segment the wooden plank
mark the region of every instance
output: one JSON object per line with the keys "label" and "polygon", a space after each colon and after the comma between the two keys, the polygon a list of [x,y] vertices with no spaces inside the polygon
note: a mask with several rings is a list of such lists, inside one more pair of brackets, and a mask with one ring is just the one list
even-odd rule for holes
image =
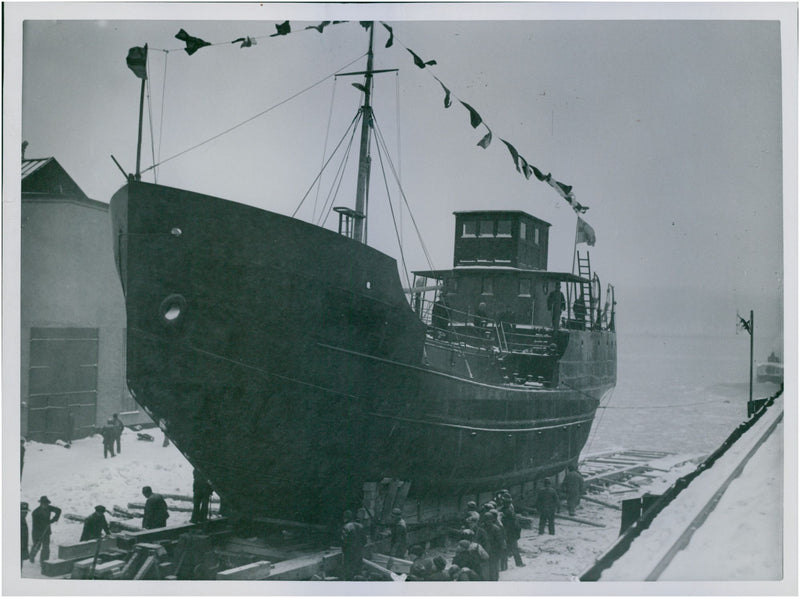
{"label": "wooden plank", "polygon": [[410,571],[410,568],[413,563],[407,560],[382,554],[374,551],[371,556],[371,561],[398,574],[406,573],[407,575]]}
{"label": "wooden plank", "polygon": [[[194,507],[187,507],[167,504],[168,511],[175,512],[192,512]],[[146,507],[144,503],[128,503],[128,509],[138,509],[142,510]],[[219,513],[219,509],[209,509],[209,514],[218,515]]]}
{"label": "wooden plank", "polygon": [[588,520],[574,517],[565,515],[556,514],[554,518],[559,519],[567,520],[588,525],[595,527],[604,528],[606,525],[602,524]]}
{"label": "wooden plank", "polygon": [[615,510],[622,511],[621,506],[613,504],[594,498],[587,496],[581,496],[582,500],[598,504]]}
{"label": "wooden plank", "polygon": [[342,555],[341,550],[333,549],[287,560],[275,564],[270,575],[265,579],[274,580],[307,580],[316,574],[330,572],[340,566],[342,559]]}
{"label": "wooden plank", "polygon": [[[153,542],[161,540],[177,539],[182,534],[192,532],[201,528],[202,526],[190,523],[145,530],[137,532],[127,532],[117,536],[117,544],[119,548],[127,550],[132,550],[137,543],[144,542]],[[224,529],[228,524],[228,518],[223,517],[208,520],[202,524],[206,532],[212,533]]]}
{"label": "wooden plank", "polygon": [[83,559],[83,557],[76,559],[51,559],[41,562],[41,570],[42,574],[48,577],[54,577],[71,573],[73,570],[76,563]]}
{"label": "wooden plank", "polygon": [[[166,499],[170,499],[180,501],[193,502],[193,497],[188,495],[160,493]],[[212,495],[210,499],[210,503],[219,503],[220,499],[216,495]]]}
{"label": "wooden plank", "polygon": [[330,529],[324,525],[301,522],[267,517],[256,517],[252,519],[252,521],[272,526],[276,526],[286,528],[303,529],[327,533]]}
{"label": "wooden plank", "polygon": [[156,557],[153,555],[149,555],[145,560],[140,569],[136,573],[133,578],[133,580],[142,580],[148,573],[156,564]]}
{"label": "wooden plank", "polygon": [[405,581],[406,575],[399,575],[367,559],[363,559],[363,564],[367,569],[380,575],[387,581],[396,581],[400,582]]}
{"label": "wooden plank", "polygon": [[[80,558],[93,557],[97,546],[97,540],[91,540],[72,544],[58,545],[58,559],[67,560]],[[117,538],[106,536],[101,541],[100,551],[108,550],[117,548]]]}
{"label": "wooden plank", "polygon": [[245,565],[219,572],[215,575],[217,580],[259,580],[266,579],[270,574],[273,568],[273,564],[269,561],[259,561]]}

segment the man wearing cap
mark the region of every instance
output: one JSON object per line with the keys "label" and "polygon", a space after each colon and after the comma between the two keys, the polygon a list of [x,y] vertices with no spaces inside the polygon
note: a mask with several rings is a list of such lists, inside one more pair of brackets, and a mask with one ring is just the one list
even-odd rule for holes
{"label": "man wearing cap", "polygon": [[362,525],[354,520],[352,511],[346,510],[343,515],[344,525],[342,529],[341,538],[343,563],[344,577],[346,581],[353,581],[356,575],[360,575],[363,568],[363,551],[366,544],[366,535]]}
{"label": "man wearing cap", "polygon": [[390,533],[391,531],[390,556],[398,558],[405,558],[407,547],[407,527],[406,523],[402,517],[402,511],[398,508],[394,508],[391,513],[391,522]]}
{"label": "man wearing cap", "polygon": [[467,510],[464,519],[464,524],[465,528],[472,530],[474,533],[476,530],[480,519],[480,515],[477,509],[477,505],[475,501],[469,501],[467,504]]}
{"label": "man wearing cap", "polygon": [[499,580],[499,570],[501,557],[507,551],[505,535],[502,529],[497,523],[497,513],[493,508],[481,514],[481,519],[476,536],[476,541],[483,546],[489,557],[485,564],[483,579],[489,581],[495,581]]}
{"label": "man wearing cap", "polygon": [[94,512],[85,519],[82,534],[79,540],[82,542],[90,540],[99,539],[102,537],[103,531],[106,535],[110,534],[109,526],[105,517],[106,507],[99,505],[95,507]]}
{"label": "man wearing cap", "polygon": [[[517,567],[524,567],[518,547],[518,543],[521,533],[521,529],[510,493],[506,493],[501,496],[502,505],[500,510],[503,526],[506,536],[507,549],[506,558],[501,561],[501,570],[507,570],[507,564],[508,556],[513,556]],[[506,566],[502,566],[504,562]]]}
{"label": "man wearing cap", "polygon": [[452,561],[453,565],[463,569],[466,568],[475,573],[477,580],[481,580],[480,573],[483,568],[483,563],[489,560],[489,554],[479,544],[463,539],[458,542],[455,554]]}
{"label": "man wearing cap", "polygon": [[545,478],[543,482],[544,487],[540,489],[537,494],[536,503],[537,509],[540,513],[539,524],[539,535],[544,534],[546,524],[550,535],[555,535],[554,517],[559,507],[560,499],[557,491],[552,486],[551,479]]}
{"label": "man wearing cap", "polygon": [[29,511],[29,506],[27,502],[21,502],[21,558],[23,562],[29,558],[29,532],[26,518]]}
{"label": "man wearing cap", "polygon": [[166,503],[162,495],[153,492],[150,486],[145,486],[142,490],[142,495],[146,498],[142,526],[145,529],[150,529],[166,527],[169,514]]}
{"label": "man wearing cap", "polygon": [[113,419],[109,418],[105,426],[101,428],[100,432],[102,437],[104,456],[104,458],[108,458],[109,452],[111,457],[115,457],[114,446],[116,435],[116,431],[113,424]]}
{"label": "man wearing cap", "polygon": [[39,500],[39,505],[32,513],[32,536],[34,543],[30,551],[29,559],[31,563],[35,562],[35,558],[38,551],[41,550],[41,555],[40,562],[49,560],[50,554],[51,525],[60,519],[61,509],[52,505],[47,496],[42,496]]}

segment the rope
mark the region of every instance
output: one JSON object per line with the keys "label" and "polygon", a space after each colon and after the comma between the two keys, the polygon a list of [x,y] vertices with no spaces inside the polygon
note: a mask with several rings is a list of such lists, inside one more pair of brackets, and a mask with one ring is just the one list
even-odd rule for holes
{"label": "rope", "polygon": [[164,111],[167,74],[167,68],[169,51],[165,50],[164,72],[162,86],[162,94],[160,118],[158,148],[159,146],[158,159],[160,160],[162,144],[163,128],[164,117],[165,109]]}
{"label": "rope", "polygon": [[[150,130],[150,134],[151,156],[154,163],[155,161],[155,156],[152,113],[151,94],[150,76],[149,67],[149,61],[146,61],[147,79],[146,84],[148,111],[148,118]],[[154,182],[157,183],[156,171],[154,169]]]}
{"label": "rope", "polygon": [[246,124],[305,93],[312,89],[351,65],[361,59],[366,54],[363,54],[342,67],[333,73],[328,75],[300,91],[255,115],[221,132],[166,159],[143,170],[142,173],[146,172],[180,156],[200,147]]}

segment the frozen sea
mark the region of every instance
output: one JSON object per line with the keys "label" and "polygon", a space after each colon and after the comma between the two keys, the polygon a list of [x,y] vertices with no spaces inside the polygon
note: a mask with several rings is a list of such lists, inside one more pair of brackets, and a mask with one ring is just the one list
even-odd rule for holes
{"label": "frozen sea", "polygon": [[[739,423],[746,419],[749,388],[748,360],[749,356],[749,337],[745,334],[722,336],[670,336],[634,335],[618,333],[618,367],[617,386],[603,402],[597,413],[589,439],[583,452],[587,454],[618,448],[661,451],[684,454],[707,454],[715,450]],[[772,383],[754,384],[753,398],[769,397],[778,387]],[[769,346],[768,342],[757,338],[757,346]],[[755,361],[764,361],[756,352]]]}

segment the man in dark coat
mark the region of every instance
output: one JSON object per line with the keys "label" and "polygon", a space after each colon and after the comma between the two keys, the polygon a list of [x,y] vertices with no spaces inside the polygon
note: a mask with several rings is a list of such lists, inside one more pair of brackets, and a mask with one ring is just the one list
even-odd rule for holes
{"label": "man in dark coat", "polygon": [[[518,543],[521,533],[521,529],[512,500],[511,494],[503,494],[500,499],[502,503],[501,512],[501,516],[504,530],[506,535],[507,551],[507,555],[514,557],[516,567],[525,567],[519,552]],[[507,569],[507,558],[506,561],[505,559]]]}
{"label": "man in dark coat", "polygon": [[566,301],[560,287],[560,283],[556,283],[556,287],[549,293],[547,300],[547,308],[551,311],[552,321],[552,328],[555,330],[559,329],[561,314],[566,308]]}
{"label": "man in dark coat", "polygon": [[166,503],[163,497],[159,494],[153,492],[150,486],[146,486],[142,488],[142,493],[146,500],[142,525],[143,529],[151,529],[165,527],[167,523],[167,519],[169,515]]}
{"label": "man in dark coat", "polygon": [[363,567],[363,551],[366,544],[366,535],[362,525],[354,520],[352,512],[348,510],[344,512],[344,524],[341,535],[344,577],[346,581],[351,581],[358,575],[360,575]]}
{"label": "man in dark coat", "polygon": [[393,508],[391,515],[390,538],[391,538],[389,555],[398,558],[405,558],[407,547],[407,527],[406,523],[402,517],[402,511],[398,508]]}
{"label": "man in dark coat", "polygon": [[540,515],[539,522],[539,535],[544,534],[545,526],[547,524],[550,536],[555,534],[554,516],[558,509],[560,500],[556,489],[552,487],[551,479],[545,478],[544,485],[537,493],[536,505]]}
{"label": "man in dark coat", "polygon": [[40,563],[49,559],[50,553],[51,525],[60,519],[61,509],[52,505],[47,496],[42,496],[39,500],[39,506],[32,513],[32,538],[34,542],[29,555],[29,559],[31,563],[35,562],[36,554],[41,550]]}
{"label": "man in dark coat", "polygon": [[21,502],[21,558],[23,562],[29,558],[29,531],[26,518],[29,511],[29,506],[27,502]]}
{"label": "man in dark coat", "polygon": [[484,567],[484,563],[489,560],[489,555],[480,544],[463,539],[457,545],[455,554],[452,563],[459,568],[467,568],[475,573],[480,581],[480,574]]}
{"label": "man in dark coat", "polygon": [[102,437],[104,458],[108,458],[109,453],[111,457],[115,457],[114,445],[116,434],[111,418],[109,418],[105,426],[102,427],[100,431]]}
{"label": "man in dark coat", "polygon": [[497,523],[497,513],[493,510],[488,510],[481,515],[481,519],[476,536],[476,541],[483,546],[489,557],[485,564],[483,579],[489,581],[495,581],[499,580],[499,570],[501,557],[507,550],[505,535],[502,529]]}
{"label": "man in dark coat", "polygon": [[429,577],[436,572],[436,566],[432,558],[428,557],[425,553],[423,546],[419,545],[414,545],[408,551],[409,557],[412,561],[406,581],[427,581]]}
{"label": "man in dark coat", "polygon": [[580,502],[584,489],[583,479],[581,474],[577,470],[576,465],[570,465],[564,480],[564,488],[566,495],[566,500],[568,509],[570,516],[575,515],[575,511]]}
{"label": "man in dark coat", "polygon": [[114,413],[111,421],[115,434],[114,438],[116,446],[116,450],[117,454],[121,454],[121,437],[124,430],[124,424],[120,419],[118,413]]}
{"label": "man in dark coat", "polygon": [[95,507],[95,511],[85,519],[80,540],[82,542],[101,538],[103,533],[110,535],[109,526],[104,514],[106,510],[105,506],[99,505]]}
{"label": "man in dark coat", "polygon": [[190,523],[199,523],[207,520],[208,516],[210,498],[213,492],[213,488],[199,470],[195,468],[193,474],[193,510]]}

